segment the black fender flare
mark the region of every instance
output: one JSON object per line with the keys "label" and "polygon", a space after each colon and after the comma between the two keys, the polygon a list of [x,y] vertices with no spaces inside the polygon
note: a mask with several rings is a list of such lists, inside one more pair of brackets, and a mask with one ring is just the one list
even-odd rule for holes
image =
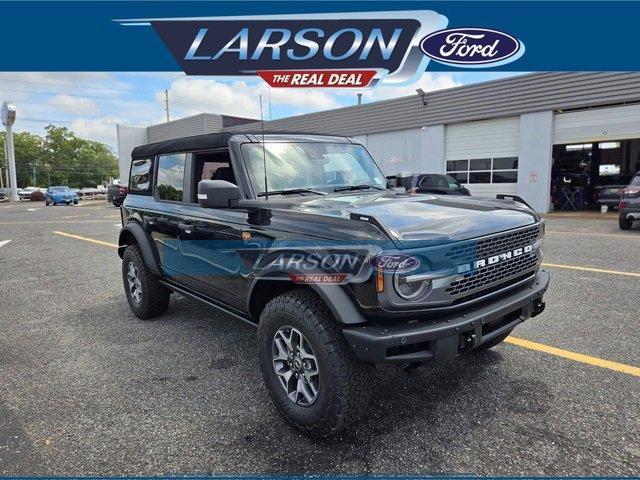
{"label": "black fender flare", "polygon": [[[365,323],[367,321],[360,312],[356,306],[353,300],[345,290],[345,286],[337,284],[306,284],[305,286],[311,289],[322,299],[339,323],[349,325]],[[247,311],[251,311],[251,303],[255,293],[261,282],[270,281],[262,278],[254,278],[250,285],[246,308]],[[278,280],[284,282],[288,280]]]}
{"label": "black fender flare", "polygon": [[128,223],[120,232],[118,244],[118,253],[121,259],[122,258],[127,245],[131,243],[128,239],[131,235],[139,246],[146,264],[153,274],[158,276],[162,276],[159,259],[153,241],[148,233],[144,230],[142,226],[137,223]]}

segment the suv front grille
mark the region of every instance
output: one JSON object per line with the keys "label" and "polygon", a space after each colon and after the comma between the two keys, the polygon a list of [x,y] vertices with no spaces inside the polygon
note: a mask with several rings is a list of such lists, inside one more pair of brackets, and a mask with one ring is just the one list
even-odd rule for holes
{"label": "suv front grille", "polygon": [[468,263],[480,258],[484,258],[499,254],[516,248],[535,243],[540,234],[540,225],[536,225],[516,232],[502,234],[492,237],[474,241],[469,241],[453,247],[444,255],[456,264],[461,264]]}
{"label": "suv front grille", "polygon": [[526,272],[536,266],[538,259],[537,253],[532,253],[518,257],[500,263],[479,268],[475,271],[465,274],[459,279],[451,283],[445,290],[449,295],[456,296],[472,293],[488,287],[500,284],[502,281]]}
{"label": "suv front grille", "polygon": [[[533,252],[504,260],[494,264],[484,266],[460,275],[448,286],[444,289],[447,294],[456,298],[481,295],[484,290],[500,288],[504,284],[516,278],[526,277],[529,272],[533,273],[538,263],[538,251],[534,250]],[[541,225],[534,226],[481,239],[464,242],[451,248],[445,255],[457,266],[472,263],[477,260],[483,259],[513,251],[515,249],[535,244],[541,233]]]}

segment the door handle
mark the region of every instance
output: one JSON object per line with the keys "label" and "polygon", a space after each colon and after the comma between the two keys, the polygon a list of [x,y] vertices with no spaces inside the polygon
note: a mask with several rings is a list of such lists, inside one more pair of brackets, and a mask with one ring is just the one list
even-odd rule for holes
{"label": "door handle", "polygon": [[179,229],[184,231],[187,234],[191,234],[195,228],[193,225],[185,223],[178,223],[178,227]]}

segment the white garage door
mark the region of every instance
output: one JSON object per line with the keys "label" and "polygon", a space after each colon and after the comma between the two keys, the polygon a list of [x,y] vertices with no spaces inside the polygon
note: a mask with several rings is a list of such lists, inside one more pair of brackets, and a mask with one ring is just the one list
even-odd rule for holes
{"label": "white garage door", "polygon": [[555,118],[554,135],[554,144],[559,145],[577,143],[590,143],[594,141],[620,140],[625,139],[640,138],[640,105],[630,105],[617,107],[602,108],[557,114]]}
{"label": "white garage door", "polygon": [[494,197],[498,193],[515,194],[517,186],[520,118],[515,117],[497,119],[446,125],[446,171],[463,183],[467,185],[473,195]]}

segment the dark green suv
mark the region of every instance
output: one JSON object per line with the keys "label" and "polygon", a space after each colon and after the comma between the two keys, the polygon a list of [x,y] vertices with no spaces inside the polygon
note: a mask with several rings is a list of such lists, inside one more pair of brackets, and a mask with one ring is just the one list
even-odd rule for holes
{"label": "dark green suv", "polygon": [[490,348],[503,341],[516,326],[544,310],[543,298],[550,276],[540,268],[544,224],[537,214],[517,197],[495,199],[418,194],[388,187],[386,178],[361,143],[343,137],[312,135],[222,133],[190,137],[137,147],[133,151],[128,194],[122,207],[123,226],[118,247],[126,296],[134,314],[144,320],[166,312],[172,292],[196,299],[256,327],[258,356],[265,382],[279,410],[295,425],[314,436],[330,436],[358,418],[365,409],[372,389],[372,370],[379,364],[395,364],[414,371],[471,351]]}

